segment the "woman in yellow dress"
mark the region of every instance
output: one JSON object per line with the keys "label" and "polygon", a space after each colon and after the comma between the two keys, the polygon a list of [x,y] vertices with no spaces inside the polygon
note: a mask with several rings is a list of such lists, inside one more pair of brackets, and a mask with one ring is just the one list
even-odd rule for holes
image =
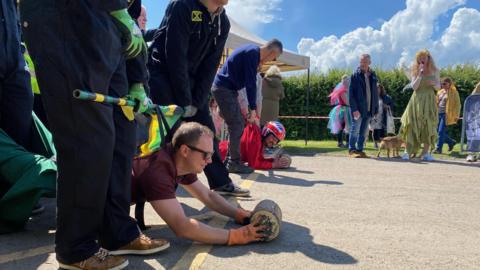
{"label": "woman in yellow dress", "polygon": [[437,138],[438,112],[436,101],[436,90],[440,88],[440,79],[439,72],[429,51],[425,49],[416,53],[415,61],[412,66],[411,71],[411,82],[410,84],[414,91],[404,112],[401,119],[401,126],[399,134],[406,144],[406,151],[402,157],[405,161],[414,156],[423,144],[422,152],[420,156],[422,160],[429,161],[435,161],[430,152],[434,149]]}

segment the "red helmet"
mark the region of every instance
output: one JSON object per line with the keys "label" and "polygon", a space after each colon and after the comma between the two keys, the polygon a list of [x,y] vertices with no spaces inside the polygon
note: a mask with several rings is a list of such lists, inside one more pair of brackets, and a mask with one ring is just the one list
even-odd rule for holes
{"label": "red helmet", "polygon": [[280,122],[276,121],[270,121],[266,123],[262,130],[262,135],[264,138],[268,136],[269,134],[273,134],[279,141],[281,141],[285,138],[286,132],[285,128],[284,127]]}

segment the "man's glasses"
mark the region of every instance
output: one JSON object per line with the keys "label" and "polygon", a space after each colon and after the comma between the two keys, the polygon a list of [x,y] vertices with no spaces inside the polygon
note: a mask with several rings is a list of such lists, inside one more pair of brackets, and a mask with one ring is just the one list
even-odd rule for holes
{"label": "man's glasses", "polygon": [[186,146],[192,150],[203,154],[203,159],[206,160],[210,160],[212,157],[214,153],[212,152],[208,152],[197,148],[193,146],[187,145]]}

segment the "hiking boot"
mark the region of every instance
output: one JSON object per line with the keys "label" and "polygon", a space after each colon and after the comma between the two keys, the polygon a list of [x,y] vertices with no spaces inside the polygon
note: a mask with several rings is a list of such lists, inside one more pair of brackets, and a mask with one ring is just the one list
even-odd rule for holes
{"label": "hiking boot", "polygon": [[213,189],[215,190],[214,191],[221,195],[231,196],[242,197],[246,197],[250,196],[250,191],[246,189],[241,188],[236,185],[232,183],[230,183],[218,188]]}
{"label": "hiking boot", "polygon": [[453,149],[456,143],[455,139],[454,141],[453,139],[452,142],[448,144],[448,150],[450,153]]}
{"label": "hiking boot", "polygon": [[161,251],[167,249],[170,245],[168,241],[163,239],[151,239],[144,234],[140,234],[140,236],[128,244],[116,250],[110,252],[110,254],[115,255],[124,255],[128,254],[135,255],[146,255],[156,253]]}
{"label": "hiking boot", "polygon": [[75,263],[71,264],[66,264],[59,261],[59,266],[61,269],[74,270],[115,270],[124,269],[128,264],[128,260],[120,256],[114,256],[110,255],[108,251],[100,247],[99,251],[92,256],[80,262]]}
{"label": "hiking boot", "polygon": [[231,161],[231,160],[227,163],[226,167],[229,173],[248,174],[252,173],[255,170],[250,167],[240,162],[236,161]]}

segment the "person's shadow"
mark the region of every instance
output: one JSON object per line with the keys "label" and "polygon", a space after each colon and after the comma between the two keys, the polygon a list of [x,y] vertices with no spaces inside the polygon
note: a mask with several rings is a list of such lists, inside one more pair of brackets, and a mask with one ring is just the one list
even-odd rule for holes
{"label": "person's shadow", "polygon": [[296,167],[290,167],[286,169],[274,169],[274,171],[282,171],[293,172],[305,174],[313,174],[316,172],[310,171],[297,169]]}
{"label": "person's shadow", "polygon": [[[271,242],[261,242],[235,246],[214,245],[208,255],[219,258],[231,258],[248,255],[252,253],[267,255],[280,254],[289,253],[293,255],[299,252],[316,261],[327,264],[342,265],[356,264],[359,261],[346,252],[328,246],[315,243],[309,229],[305,227],[285,221],[283,221],[280,235]],[[192,241],[178,238],[167,228],[150,231],[149,236],[156,238],[165,238],[171,243],[171,247],[164,252],[144,257],[130,257],[131,265],[132,269],[157,269],[146,262],[155,260],[157,264],[167,269],[171,269],[180,260],[187,250],[191,247]],[[226,224],[226,229],[235,228],[239,227],[231,221]]]}
{"label": "person's shadow", "polygon": [[[222,258],[228,258],[247,255],[250,253],[267,254],[295,253],[300,252],[306,256],[319,262],[330,264],[355,264],[359,261],[346,252],[327,246],[315,243],[309,229],[299,225],[285,221],[283,221],[280,234],[277,239],[270,242],[263,242],[255,243],[244,246],[233,246],[226,248],[223,246],[215,246],[210,253],[210,255]],[[234,225],[230,222],[228,227],[233,227]]]}
{"label": "person's shadow", "polygon": [[437,159],[434,161],[423,161],[417,158],[412,159],[408,160],[401,160],[403,159],[397,157],[393,158],[384,157],[380,157],[378,158],[374,158],[374,160],[381,162],[402,163],[412,163],[425,165],[428,164],[442,164],[458,166],[469,167],[480,167],[480,164],[477,164],[467,163],[463,161],[453,161]]}
{"label": "person's shadow", "polygon": [[263,183],[270,183],[274,184],[285,185],[305,187],[309,187],[313,186],[317,184],[330,185],[343,185],[343,183],[338,181],[326,180],[306,180],[301,178],[297,178],[280,174],[277,174],[281,171],[268,171],[268,175],[259,175],[255,181]]}

